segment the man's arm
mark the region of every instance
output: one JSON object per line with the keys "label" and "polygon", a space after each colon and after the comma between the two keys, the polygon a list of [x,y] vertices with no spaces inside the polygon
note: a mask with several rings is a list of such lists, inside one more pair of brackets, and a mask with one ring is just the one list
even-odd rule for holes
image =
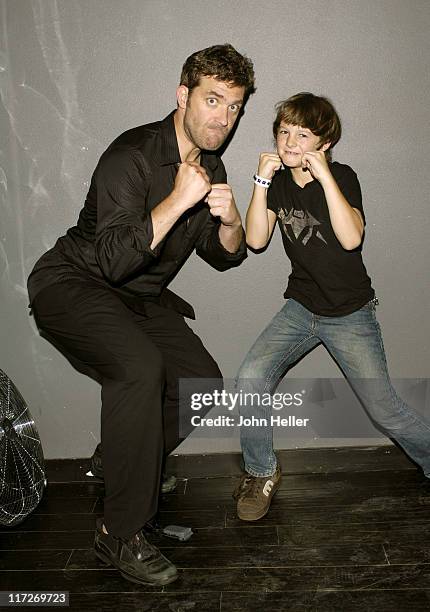
{"label": "man's arm", "polygon": [[210,182],[203,168],[196,164],[186,162],[180,166],[172,192],[149,213],[146,209],[146,200],[149,178],[144,175],[139,153],[126,149],[111,150],[101,159],[95,175],[97,196],[96,259],[105,276],[113,283],[120,283],[142,270],[153,262],[159,254],[162,241],[181,214],[201,200],[210,189]]}
{"label": "man's arm", "polygon": [[230,186],[225,183],[212,184],[212,189],[206,199],[211,215],[201,233],[196,244],[196,251],[199,256],[217,270],[223,271],[240,264],[247,257],[244,235],[240,215],[237,209]]}
{"label": "man's arm", "polygon": [[241,221],[239,224],[235,225],[227,226],[221,223],[218,231],[219,235],[220,241],[225,250],[233,254],[236,253],[243,239],[244,234],[243,229]]}
{"label": "man's arm", "polygon": [[211,190],[205,198],[210,213],[210,217],[197,240],[196,245],[196,251],[199,256],[217,270],[222,271],[238,265],[247,257],[245,238],[240,215],[235,202],[231,188],[227,183],[227,178],[224,166],[220,160],[214,179],[218,182],[213,183]]}
{"label": "man's arm", "polygon": [[196,242],[196,253],[205,261],[210,265],[219,271],[224,271],[241,264],[243,260],[247,257],[246,246],[243,230],[240,230],[242,234],[238,248],[233,252],[229,251],[221,241],[221,235],[222,228],[219,218],[210,216],[202,230]]}
{"label": "man's arm", "polygon": [[154,208],[151,212],[153,231],[153,238],[150,249],[154,249],[164,238],[177,220],[187,209],[191,208],[198,202],[202,200],[211,188],[209,179],[203,167],[194,162],[183,162],[179,167],[173,190],[169,196]]}
{"label": "man's arm", "polygon": [[220,241],[225,250],[233,254],[237,251],[243,239],[243,229],[240,214],[236,206],[231,187],[225,183],[213,184],[211,191],[206,198],[211,216],[220,218],[219,237]]}

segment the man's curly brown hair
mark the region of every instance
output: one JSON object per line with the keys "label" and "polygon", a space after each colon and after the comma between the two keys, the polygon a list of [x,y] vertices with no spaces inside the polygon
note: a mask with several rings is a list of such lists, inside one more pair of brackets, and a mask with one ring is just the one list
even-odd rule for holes
{"label": "man's curly brown hair", "polygon": [[180,84],[186,86],[190,91],[198,85],[201,77],[208,76],[213,77],[223,82],[236,86],[241,86],[245,87],[245,99],[255,91],[253,62],[251,60],[237,51],[232,45],[227,43],[223,45],[215,45],[196,52],[189,56],[186,60],[183,66],[180,80]]}

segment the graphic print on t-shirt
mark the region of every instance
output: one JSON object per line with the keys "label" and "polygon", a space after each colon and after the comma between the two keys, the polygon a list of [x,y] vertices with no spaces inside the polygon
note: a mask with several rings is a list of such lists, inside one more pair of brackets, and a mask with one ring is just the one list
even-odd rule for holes
{"label": "graphic print on t-shirt", "polygon": [[327,244],[326,240],[322,236],[318,228],[321,224],[318,220],[313,217],[307,210],[298,210],[293,208],[288,212],[284,209],[280,207],[278,214],[284,233],[290,242],[301,241],[305,246],[313,235]]}

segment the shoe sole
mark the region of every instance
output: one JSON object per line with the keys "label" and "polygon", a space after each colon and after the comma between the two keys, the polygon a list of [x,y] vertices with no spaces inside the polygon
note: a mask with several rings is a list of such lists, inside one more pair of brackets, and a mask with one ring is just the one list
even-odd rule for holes
{"label": "shoe sole", "polygon": [[166,578],[162,580],[154,581],[139,579],[136,577],[127,573],[116,567],[111,558],[108,557],[94,548],[95,555],[107,566],[111,566],[116,568],[125,579],[134,583],[155,586],[163,586],[175,581],[179,577],[179,573],[174,575]]}
{"label": "shoe sole", "polygon": [[237,515],[239,519],[248,522],[252,522],[257,521],[264,517],[268,512],[269,510],[274,497],[280,486],[281,482],[280,480],[272,489],[273,493],[271,497],[270,502],[267,507],[267,508],[263,510],[260,514],[256,515],[254,514],[252,517],[241,514],[239,510],[237,510]]}

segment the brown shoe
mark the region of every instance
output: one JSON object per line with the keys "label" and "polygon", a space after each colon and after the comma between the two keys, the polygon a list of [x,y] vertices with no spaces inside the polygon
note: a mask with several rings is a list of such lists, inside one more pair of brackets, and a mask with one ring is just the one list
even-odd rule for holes
{"label": "brown shoe", "polygon": [[240,519],[246,521],[256,521],[266,515],[270,507],[271,501],[279,487],[281,482],[281,472],[279,463],[273,476],[257,477],[244,473],[233,495],[237,502],[237,514]]}

